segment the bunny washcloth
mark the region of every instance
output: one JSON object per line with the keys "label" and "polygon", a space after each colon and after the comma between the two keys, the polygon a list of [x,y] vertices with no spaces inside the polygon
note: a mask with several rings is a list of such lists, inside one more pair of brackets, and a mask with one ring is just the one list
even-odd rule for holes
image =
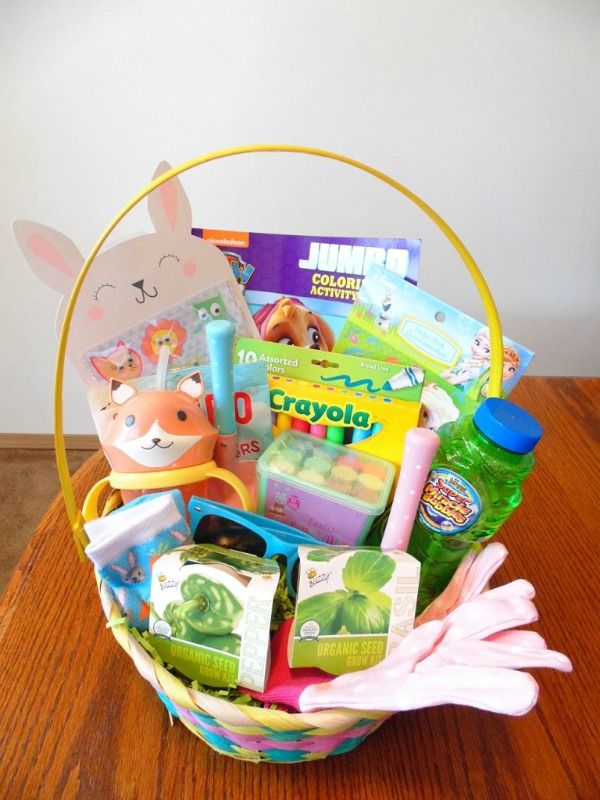
{"label": "bunny washcloth", "polygon": [[512,629],[537,620],[537,612],[532,600],[535,593],[531,583],[520,579],[488,591],[484,591],[489,579],[506,558],[507,552],[503,545],[493,542],[477,556],[471,554],[463,561],[446,590],[416,620],[416,626],[387,658],[367,670],[342,675],[329,682],[307,687],[300,696],[299,705],[302,712],[325,708],[341,708],[395,712],[450,703],[514,715],[525,714],[536,704],[538,693],[537,684],[531,676],[517,670],[529,667],[548,667],[563,671],[572,671],[571,661],[564,655],[547,649],[545,641],[535,632]]}
{"label": "bunny washcloth", "polygon": [[192,542],[192,538],[185,516],[185,508],[180,490],[175,490],[162,493],[143,495],[107,516],[88,523],[84,526],[90,541],[85,551],[94,564],[100,576],[111,588],[130,624],[141,631],[148,629],[151,572],[154,561],[162,554],[178,546]]}

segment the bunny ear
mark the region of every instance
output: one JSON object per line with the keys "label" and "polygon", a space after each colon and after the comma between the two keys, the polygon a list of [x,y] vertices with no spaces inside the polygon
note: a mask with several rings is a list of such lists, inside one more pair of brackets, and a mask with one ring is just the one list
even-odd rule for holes
{"label": "bunny ear", "polygon": [[[191,235],[192,217],[190,202],[178,178],[174,177],[149,194],[148,201],[149,213],[157,233],[165,233],[180,232]],[[171,166],[166,162],[160,162],[153,176],[153,180],[170,170]]]}
{"label": "bunny ear", "polygon": [[194,372],[180,381],[176,389],[189,396],[194,400],[198,401],[204,392],[204,385],[201,373],[199,372]]}
{"label": "bunny ear", "polygon": [[83,257],[73,242],[63,234],[53,229],[39,223],[23,220],[15,220],[13,224],[13,231],[18,244],[34,272],[46,284],[64,295],[68,295],[79,272],[84,262]]}

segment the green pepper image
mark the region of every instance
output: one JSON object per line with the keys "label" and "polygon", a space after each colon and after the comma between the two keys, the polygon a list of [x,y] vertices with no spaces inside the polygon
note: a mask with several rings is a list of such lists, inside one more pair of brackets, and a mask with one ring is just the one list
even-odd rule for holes
{"label": "green pepper image", "polygon": [[239,656],[240,652],[241,637],[235,634],[223,635],[219,636],[215,635],[200,635],[199,633],[197,643],[210,648],[216,649],[228,654]]}
{"label": "green pepper image", "polygon": [[238,553],[215,545],[198,545],[185,548],[180,555],[181,564],[197,562],[214,565],[216,563],[229,565],[235,570],[243,570],[247,572],[263,573],[267,571],[277,572],[277,563],[271,559],[260,558],[251,554],[242,552]]}
{"label": "green pepper image", "polygon": [[171,602],[165,610],[165,619],[171,625],[174,637],[195,641],[194,634],[190,634],[190,629],[196,633],[222,636],[230,634],[242,619],[243,608],[231,591],[221,583],[195,573],[181,583],[181,593],[184,600],[180,603]]}
{"label": "green pepper image", "polygon": [[178,615],[178,608],[179,604],[175,602],[170,602],[164,611],[164,618],[169,624],[171,628],[171,635],[176,638],[191,642],[197,642],[202,635],[189,625],[183,616]]}
{"label": "green pepper image", "polygon": [[341,624],[347,629],[350,634],[387,634],[389,626],[390,616],[389,612],[370,600],[366,596],[359,593],[351,593],[345,600],[341,609]]}
{"label": "green pepper image", "polygon": [[319,627],[319,635],[332,635],[338,632],[341,624],[340,619],[342,605],[350,593],[344,590],[338,590],[333,592],[326,592],[303,600],[298,604],[296,612],[296,634],[298,635],[304,623],[311,621],[318,623]]}

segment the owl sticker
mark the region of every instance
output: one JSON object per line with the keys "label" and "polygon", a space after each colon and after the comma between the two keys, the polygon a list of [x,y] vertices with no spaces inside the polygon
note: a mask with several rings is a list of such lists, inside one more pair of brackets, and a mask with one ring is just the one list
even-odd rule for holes
{"label": "owl sticker", "polygon": [[221,294],[218,294],[213,297],[204,301],[198,302],[194,302],[192,305],[198,316],[199,324],[195,331],[196,333],[202,331],[205,325],[212,320],[223,319],[229,319],[225,305]]}

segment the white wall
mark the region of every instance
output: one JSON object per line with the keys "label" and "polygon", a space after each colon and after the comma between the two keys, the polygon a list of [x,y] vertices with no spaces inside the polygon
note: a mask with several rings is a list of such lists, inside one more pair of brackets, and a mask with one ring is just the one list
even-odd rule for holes
{"label": "white wall", "polygon": [[[175,164],[207,151],[257,141],[301,143],[340,151],[385,170],[426,199],[457,231],[482,266],[496,298],[507,335],[538,352],[531,374],[599,374],[598,340],[600,151],[599,54],[600,4],[595,0],[453,0],[407,0],[322,2],[111,0],[95,3],[72,0],[3,0],[0,33],[1,135],[0,246],[4,323],[0,432],[51,432],[55,340],[53,322],[58,296],[35,278],[13,241],[8,223],[16,217],[38,220],[67,232],[86,254],[111,216],[150,178],[156,164],[164,158]],[[199,226],[312,233],[418,235],[423,237],[422,285],[478,317],[482,312],[460,262],[434,227],[398,195],[364,175],[334,163],[278,155],[249,156],[208,166],[184,178]],[[79,383],[69,374],[66,386],[66,430],[76,433],[93,431]],[[150,229],[145,207],[122,228],[123,235]]]}

